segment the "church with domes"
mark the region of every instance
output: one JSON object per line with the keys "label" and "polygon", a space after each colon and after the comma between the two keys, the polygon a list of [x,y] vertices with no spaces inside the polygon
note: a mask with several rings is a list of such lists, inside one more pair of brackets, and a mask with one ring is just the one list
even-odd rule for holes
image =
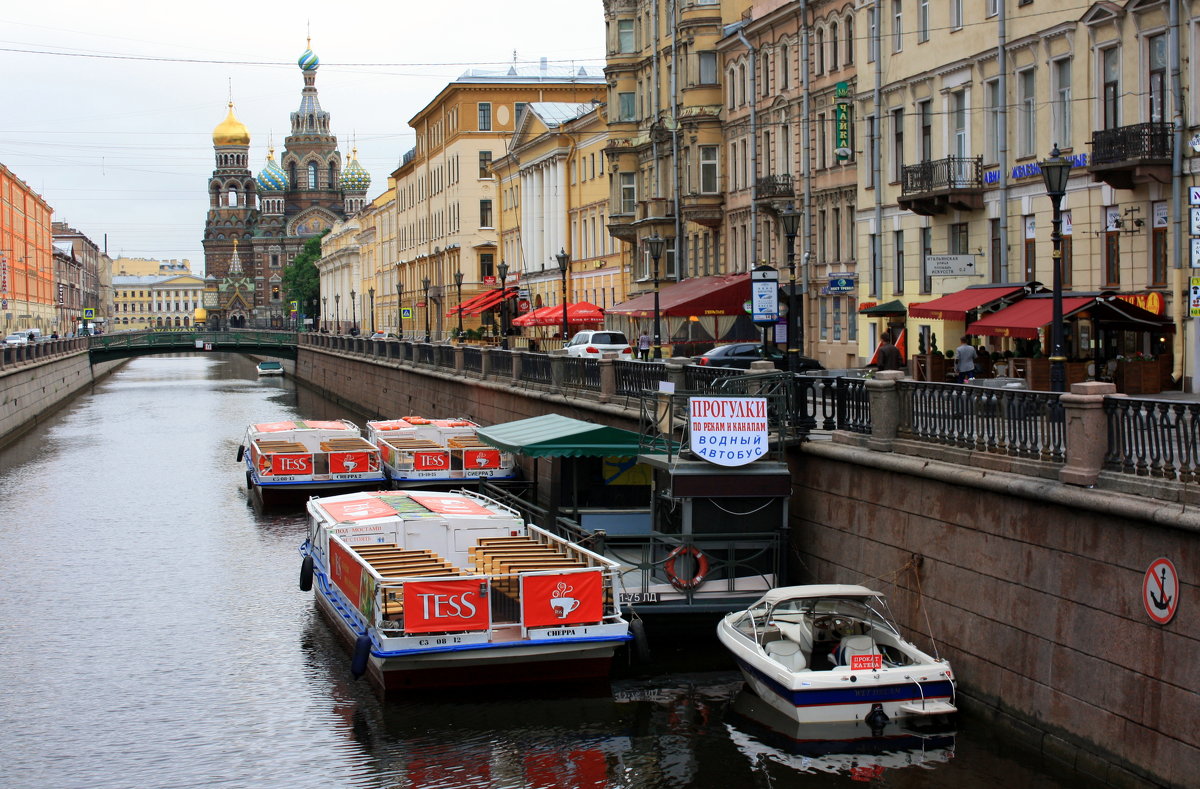
{"label": "church with domes", "polygon": [[297,60],[304,81],[299,108],[290,114],[291,127],[277,163],[273,146],[269,148],[265,163],[256,178],[249,168],[250,131],[237,117],[231,101],[225,118],[212,132],[215,166],[208,185],[209,199],[203,242],[206,277],[205,305],[209,326],[272,328],[288,327],[292,317],[281,286],[284,269],[301,250],[305,242],[364,208],[371,179],[354,154],[344,168],[336,137],[330,131],[330,114],[321,108],[315,83],[320,61],[310,47]]}

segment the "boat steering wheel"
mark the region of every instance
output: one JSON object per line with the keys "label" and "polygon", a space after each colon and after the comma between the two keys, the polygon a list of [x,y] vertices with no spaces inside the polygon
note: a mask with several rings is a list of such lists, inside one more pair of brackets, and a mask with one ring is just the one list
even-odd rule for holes
{"label": "boat steering wheel", "polygon": [[841,634],[852,626],[851,620],[836,616],[823,616],[814,619],[814,626],[819,629],[832,632],[836,635]]}

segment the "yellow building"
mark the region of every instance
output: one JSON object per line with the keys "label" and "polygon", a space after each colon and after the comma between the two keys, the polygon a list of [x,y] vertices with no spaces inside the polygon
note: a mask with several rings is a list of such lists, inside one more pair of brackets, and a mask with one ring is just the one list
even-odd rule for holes
{"label": "yellow building", "polygon": [[180,329],[192,326],[198,309],[202,311],[204,278],[189,274],[172,275],[117,275],[113,277],[114,311],[107,325],[107,331],[162,330]]}
{"label": "yellow building", "polygon": [[[516,313],[538,308],[585,301],[605,309],[625,299],[627,266],[621,244],[607,233],[608,189],[604,150],[608,137],[603,107],[597,103],[532,102],[521,115],[508,153],[493,162],[500,195],[499,234],[501,260],[508,265],[509,279],[520,283],[521,296]],[[543,331],[525,331],[530,335],[561,332],[560,323]],[[564,278],[557,256],[564,255],[567,268]]]}
{"label": "yellow building", "polygon": [[[1049,297],[1009,312],[1030,291],[1053,288],[1052,204],[1040,168],[1054,147],[1073,165],[1061,205],[1061,284],[1068,303],[1064,355],[1102,366],[1119,355],[1140,352],[1172,357],[1176,374],[1183,375],[1183,282],[1186,209],[1185,170],[1194,171],[1194,159],[1181,157],[1182,128],[1173,131],[1170,120],[1196,108],[1190,67],[1178,72],[1182,85],[1172,84],[1171,62],[1190,62],[1200,2],[1099,2],[1084,6],[1036,5],[1010,0],[932,3],[908,0],[862,5],[856,18],[858,139],[862,142],[857,202],[861,357],[869,357],[883,329],[906,330],[910,354],[936,343],[940,351],[955,347],[961,334],[972,330],[977,344],[1023,356],[1052,356]],[[1170,12],[1182,8],[1179,28],[1192,32],[1175,42]],[[1112,295],[1136,308],[1113,307]],[[1184,59],[1170,57],[1177,46]]]}
{"label": "yellow building", "polygon": [[[459,290],[464,303],[499,284],[497,258],[499,194],[491,163],[507,152],[523,110],[532,102],[589,102],[603,98],[603,78],[585,69],[553,67],[544,62],[536,67],[513,66],[499,70],[472,69],[446,87],[410,121],[417,140],[389,181],[394,190],[395,241],[392,258],[380,262],[380,267],[394,266],[402,309],[412,310],[412,324],[404,326],[407,335],[441,340],[457,330],[457,314],[447,314],[459,305]],[[479,324],[480,315],[465,315],[464,329]],[[546,243],[566,241],[562,236],[552,236]],[[552,228],[559,224],[546,218]],[[461,274],[461,287],[454,275]]]}

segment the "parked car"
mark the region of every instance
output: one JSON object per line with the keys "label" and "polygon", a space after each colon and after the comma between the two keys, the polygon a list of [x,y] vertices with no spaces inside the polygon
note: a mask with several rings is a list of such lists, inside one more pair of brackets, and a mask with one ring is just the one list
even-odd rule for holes
{"label": "parked car", "polygon": [[15,332],[8,335],[4,338],[4,344],[13,346],[24,345],[28,345],[28,334],[25,332]]}
{"label": "parked car", "polygon": [[584,330],[576,333],[565,347],[567,356],[583,358],[600,358],[605,354],[616,354],[619,359],[632,359],[633,351],[627,338],[623,332],[606,330]]}
{"label": "parked car", "polygon": [[[719,346],[699,356],[693,357],[693,363],[701,366],[729,367],[743,369],[749,369],[751,362],[763,360],[763,348],[761,343],[734,343]],[[767,360],[772,362],[777,369],[786,370],[788,365],[785,352],[771,346]],[[799,355],[797,361],[797,372],[824,369],[823,365],[815,359]]]}
{"label": "parked car", "polygon": [[396,334],[389,332],[375,332],[370,337],[371,340],[385,340],[398,339]]}

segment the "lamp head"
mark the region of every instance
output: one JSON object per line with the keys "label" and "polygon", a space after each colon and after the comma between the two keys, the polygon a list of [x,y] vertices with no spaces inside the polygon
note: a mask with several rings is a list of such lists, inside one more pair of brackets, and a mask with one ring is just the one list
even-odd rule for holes
{"label": "lamp head", "polygon": [[430,288],[431,282],[430,277],[424,277],[422,280],[422,284],[423,288],[427,293]]}
{"label": "lamp head", "polygon": [[789,202],[785,208],[778,214],[780,222],[786,236],[793,237],[797,234],[800,212],[796,211],[794,205]]}
{"label": "lamp head", "polygon": [[352,289],[350,292],[350,298],[353,300],[356,296],[357,295],[356,291]]}
{"label": "lamp head", "polygon": [[655,233],[656,234],[645,239],[645,243],[650,254],[653,259],[657,260],[661,258],[665,246],[666,240]]}
{"label": "lamp head", "polygon": [[454,272],[453,276],[455,283],[457,287],[461,287],[464,277],[463,272],[460,270]]}
{"label": "lamp head", "polygon": [[1040,168],[1042,172],[1047,193],[1051,196],[1060,197],[1065,194],[1067,183],[1072,165],[1068,159],[1063,158],[1056,143],[1050,154],[1050,158],[1040,163]]}
{"label": "lamp head", "polygon": [[569,255],[565,252],[565,248],[560,248],[560,252],[555,256],[561,273],[565,273],[568,269],[570,259]]}
{"label": "lamp head", "polygon": [[497,272],[502,282],[506,279],[509,271],[509,267],[507,263],[502,260],[497,267]]}

